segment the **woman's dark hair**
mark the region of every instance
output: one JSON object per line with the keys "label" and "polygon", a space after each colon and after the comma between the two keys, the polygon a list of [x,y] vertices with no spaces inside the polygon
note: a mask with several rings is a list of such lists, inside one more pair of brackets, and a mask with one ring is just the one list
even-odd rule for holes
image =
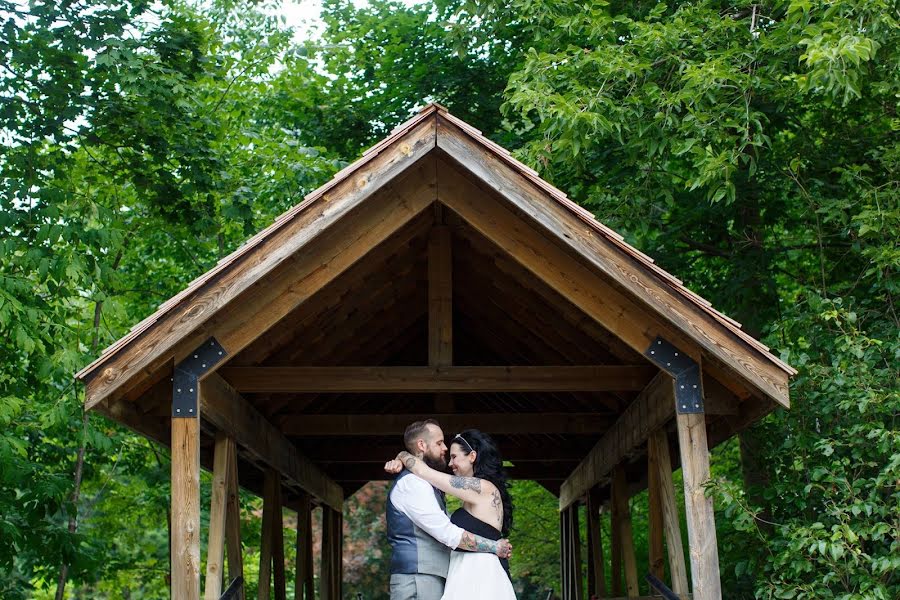
{"label": "woman's dark hair", "polygon": [[503,468],[503,462],[496,444],[489,435],[476,429],[468,429],[459,434],[451,440],[451,444],[456,443],[467,452],[474,450],[476,454],[474,465],[474,476],[489,481],[494,484],[500,493],[503,506],[503,520],[501,530],[502,536],[507,536],[510,532],[513,520],[513,509],[511,499],[508,491],[507,476]]}

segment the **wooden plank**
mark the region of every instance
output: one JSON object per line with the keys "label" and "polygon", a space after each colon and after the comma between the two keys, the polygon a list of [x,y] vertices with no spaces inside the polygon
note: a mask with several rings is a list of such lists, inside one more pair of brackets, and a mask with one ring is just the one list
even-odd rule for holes
{"label": "wooden plank", "polygon": [[611,423],[609,416],[593,413],[503,413],[439,414],[414,413],[410,414],[306,414],[285,416],[279,421],[284,435],[297,436],[327,435],[332,436],[351,436],[370,435],[375,436],[400,435],[410,423],[426,418],[436,418],[446,431],[460,431],[468,427],[475,427],[492,434],[550,433],[587,435],[605,432]]}
{"label": "wooden plank", "polygon": [[[347,444],[347,441],[341,438],[311,440],[303,448],[304,453],[308,458],[317,462],[362,464],[373,463],[382,466],[386,457],[397,453],[401,448],[402,442],[374,442],[366,445],[366,451],[361,454],[358,448]],[[543,441],[538,444],[517,438],[503,437],[494,440],[502,451],[504,460],[512,461],[517,467],[530,463],[565,462],[580,461],[586,453],[566,442]]]}
{"label": "wooden plank", "polygon": [[658,460],[658,454],[653,446],[654,432],[647,441],[648,469],[648,568],[650,573],[662,581],[664,577],[663,511],[660,484],[660,480]]}
{"label": "wooden plank", "polygon": [[672,590],[681,597],[686,598],[689,591],[679,516],[676,506],[668,439],[664,429],[660,428],[653,433],[648,441],[650,455],[655,458],[651,463],[657,470],[660,502],[662,510]]}
{"label": "wooden plank", "polygon": [[[244,254],[215,277],[164,313],[150,326],[84,374],[86,385],[86,409],[115,393],[124,394],[140,379],[173,361],[177,364],[203,340],[213,334],[232,357],[261,334],[433,203],[435,198],[434,167],[429,159],[415,163],[434,146],[434,126],[432,122],[423,124],[379,156],[353,177],[307,207],[263,239],[252,251]],[[223,310],[228,310],[228,318],[212,319]],[[265,277],[268,285],[255,285]]]}
{"label": "wooden plank", "polygon": [[322,525],[322,550],[320,588],[321,600],[341,600],[342,566],[342,513],[323,506]]}
{"label": "wooden plank", "polygon": [[204,593],[206,600],[219,600],[223,587],[223,576],[224,572],[226,511],[230,478],[229,471],[231,454],[234,450],[234,441],[222,432],[218,432],[215,439],[214,464],[210,508],[209,527],[207,549],[207,560],[206,581]]}
{"label": "wooden plank", "polygon": [[704,486],[709,480],[710,476],[705,415],[701,414],[680,414],[676,417],[685,496],[685,504],[690,552],[692,588],[693,596],[696,600],[721,600],[721,589],[716,532],[712,498],[706,496]]}
{"label": "wooden plank", "polygon": [[653,366],[637,365],[613,366],[603,365],[591,366],[401,366],[379,367],[370,366],[288,367],[223,367],[219,372],[237,392],[274,393],[358,392],[421,393],[446,392],[482,392],[627,391],[641,391],[658,370]]}
{"label": "wooden plank", "polygon": [[623,592],[622,569],[622,534],[621,529],[618,524],[621,517],[622,509],[614,494],[611,498],[610,524],[611,538],[611,591],[614,596],[620,596]]}
{"label": "wooden plank", "polygon": [[[569,209],[554,201],[510,167],[445,119],[438,117],[437,146],[529,218],[538,224],[560,244],[584,259],[598,272],[624,290],[645,309],[678,330],[678,340],[692,340],[689,344],[678,343],[672,335],[662,335],[685,351],[698,345],[711,355],[720,359],[742,378],[765,394],[787,406],[789,374],[756,349],[743,342],[699,306],[684,297],[639,262],[585,223]],[[642,351],[650,345],[652,338],[640,341],[635,349]],[[442,202],[446,183],[442,176],[439,186]],[[447,205],[458,213],[456,206]]]}
{"label": "wooden plank", "polygon": [[[363,463],[356,465],[344,463],[326,464],[321,465],[332,473],[335,480],[343,483],[355,481],[392,481],[396,476],[387,474],[383,468],[384,462],[394,457],[399,450],[399,445],[392,452],[381,455],[382,463]],[[503,467],[509,480],[529,480],[562,481],[566,473],[573,467],[574,461],[564,461],[566,462],[524,463]],[[508,460],[505,455],[503,460]]]}
{"label": "wooden plank", "polygon": [[200,383],[200,410],[202,417],[219,429],[234,438],[237,443],[258,460],[282,474],[285,478],[330,506],[341,508],[343,504],[343,495],[339,486],[328,478],[310,461],[299,453],[293,444],[217,374],[212,374]]}
{"label": "wooden plank", "polygon": [[560,497],[560,509],[564,508],[582,496],[592,487],[605,480],[622,458],[644,444],[650,433],[669,421],[674,414],[674,380],[665,373],[660,372],[628,407],[611,428],[601,439],[562,485]]}
{"label": "wooden plank", "polygon": [[627,486],[625,475],[624,465],[620,464],[615,468],[612,490],[614,500],[618,506],[618,517],[616,525],[620,533],[620,547],[625,574],[626,590],[628,597],[637,597],[639,593],[637,570]]}
{"label": "wooden plank", "polygon": [[187,600],[200,600],[200,479],[199,418],[173,418],[171,424],[172,436],[171,471],[171,597]]}
{"label": "wooden plank", "polygon": [[[225,524],[226,532],[226,546],[228,562],[228,570],[229,582],[244,575],[240,524],[240,504],[238,471],[236,446],[232,443],[229,448],[228,463],[229,461]],[[238,592],[237,600],[245,600],[245,591],[243,585]]]}
{"label": "wooden plank", "polygon": [[312,522],[310,496],[302,493],[297,503],[297,535],[296,558],[295,600],[314,600],[313,544],[312,535]]}

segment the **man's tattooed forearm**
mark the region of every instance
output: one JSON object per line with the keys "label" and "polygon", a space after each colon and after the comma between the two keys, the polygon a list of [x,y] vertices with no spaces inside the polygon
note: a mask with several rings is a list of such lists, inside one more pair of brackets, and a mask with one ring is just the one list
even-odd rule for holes
{"label": "man's tattooed forearm", "polygon": [[473,490],[480,494],[481,492],[481,479],[472,477],[451,476],[450,481],[451,487],[464,490],[468,489]]}

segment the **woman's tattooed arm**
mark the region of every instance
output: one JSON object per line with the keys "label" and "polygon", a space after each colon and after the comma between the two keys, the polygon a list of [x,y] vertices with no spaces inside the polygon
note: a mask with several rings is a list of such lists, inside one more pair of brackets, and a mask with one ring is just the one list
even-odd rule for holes
{"label": "woman's tattooed arm", "polygon": [[512,551],[512,547],[507,539],[495,540],[491,540],[465,531],[456,549],[478,552],[492,553],[502,558],[510,558]]}

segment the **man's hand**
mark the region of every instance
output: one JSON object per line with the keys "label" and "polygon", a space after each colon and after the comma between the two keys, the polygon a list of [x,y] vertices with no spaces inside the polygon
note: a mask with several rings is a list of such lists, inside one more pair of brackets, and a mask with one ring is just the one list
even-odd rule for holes
{"label": "man's hand", "polygon": [[402,462],[396,459],[392,459],[394,460],[387,461],[384,466],[385,471],[390,474],[397,474],[401,472],[403,468]]}
{"label": "man's hand", "polygon": [[504,538],[498,541],[496,553],[499,558],[503,559],[507,559],[511,557],[512,553],[512,546],[509,540]]}

